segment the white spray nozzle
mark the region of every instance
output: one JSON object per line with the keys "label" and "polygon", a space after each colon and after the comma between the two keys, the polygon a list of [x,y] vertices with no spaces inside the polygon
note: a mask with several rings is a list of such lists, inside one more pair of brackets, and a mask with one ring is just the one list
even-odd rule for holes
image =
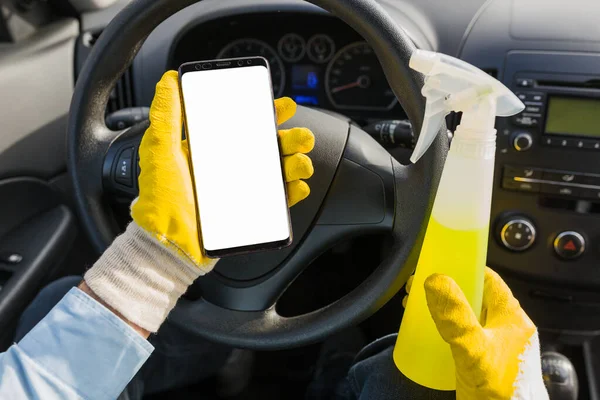
{"label": "white spray nozzle", "polygon": [[[425,116],[420,134],[411,158],[412,163],[417,162],[433,142],[446,115],[453,111],[462,113],[473,129],[479,124],[482,132],[489,132],[488,126],[493,128],[495,116],[510,116],[521,112],[525,107],[518,97],[499,81],[477,68],[461,60],[439,53],[422,50],[415,50],[408,65],[413,69],[426,75],[422,93],[426,100]],[[467,113],[477,113],[478,118],[471,118]],[[491,108],[488,113],[482,112],[481,108]]]}

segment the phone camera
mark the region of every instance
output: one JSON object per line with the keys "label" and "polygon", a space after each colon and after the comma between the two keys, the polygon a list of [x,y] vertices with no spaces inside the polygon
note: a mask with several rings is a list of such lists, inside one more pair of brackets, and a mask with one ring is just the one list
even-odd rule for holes
{"label": "phone camera", "polygon": [[196,64],[195,67],[196,70],[200,70],[202,68],[201,64]]}
{"label": "phone camera", "polygon": [[211,68],[212,66],[212,64],[210,63],[206,63],[202,64],[202,69],[206,70]]}
{"label": "phone camera", "polygon": [[238,61],[237,64],[239,66],[243,66],[243,61]]}
{"label": "phone camera", "polygon": [[247,60],[247,64],[249,65],[252,64],[252,60]]}

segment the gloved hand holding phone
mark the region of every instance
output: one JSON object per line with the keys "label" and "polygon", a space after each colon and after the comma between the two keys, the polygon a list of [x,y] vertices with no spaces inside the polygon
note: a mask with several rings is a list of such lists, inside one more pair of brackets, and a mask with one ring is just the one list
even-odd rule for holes
{"label": "gloved hand holding phone", "polygon": [[[444,340],[450,345],[456,368],[456,399],[461,400],[477,400],[481,399],[506,400],[543,400],[549,398],[542,379],[540,347],[537,329],[499,275],[486,267],[481,322],[476,317],[460,288],[452,278],[439,274],[432,275],[425,280],[425,289],[428,307],[438,330]],[[405,289],[410,292],[412,276]]]}
{"label": "gloved hand holding phone", "polygon": [[[198,229],[194,196],[188,160],[188,144],[182,137],[182,112],[177,71],[168,71],[157,85],[156,92],[150,111],[150,126],[146,132],[140,146],[140,158],[139,197],[132,203],[131,212],[133,220],[123,235],[119,236],[91,270],[87,272],[84,279],[93,292],[131,322],[151,332],[156,332],[179,298],[196,278],[211,271],[218,260],[203,256]],[[287,183],[288,203],[290,207],[307,197],[310,192],[309,185],[302,180],[312,177],[313,172],[312,162],[306,154],[314,147],[314,135],[306,127],[279,131],[285,178]],[[296,105],[290,98],[283,98],[275,101],[278,126],[288,120],[295,114]],[[245,193],[239,193],[239,202],[244,201]],[[235,119],[235,110],[231,110],[231,118]]]}

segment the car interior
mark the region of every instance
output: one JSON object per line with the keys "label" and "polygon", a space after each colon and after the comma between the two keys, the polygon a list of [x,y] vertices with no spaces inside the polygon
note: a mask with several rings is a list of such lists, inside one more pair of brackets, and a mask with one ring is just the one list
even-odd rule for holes
{"label": "car interior", "polygon": [[[600,153],[600,2],[589,0],[459,0],[377,0],[378,8],[349,10],[348,2],[283,0],[172,0],[173,8],[163,0],[1,0],[0,9],[0,352],[11,346],[20,316],[43,287],[64,276],[83,274],[130,221],[129,206],[138,193],[139,148],[157,83],[164,72],[193,61],[260,56],[269,62],[274,97],[292,97],[300,107],[290,126],[308,126],[317,136],[312,156],[315,167],[309,199],[291,210],[295,242],[288,248],[264,253],[229,257],[219,262],[214,272],[197,280],[173,312],[173,322],[212,342],[253,351],[252,377],[237,399],[301,399],[313,375],[323,341],[351,327],[358,327],[368,342],[398,331],[403,314],[404,284],[413,272],[452,133],[462,115],[452,112],[427,155],[413,166],[409,160],[423,118],[422,78],[408,70],[408,52],[412,47],[444,53],[465,60],[501,81],[524,102],[526,109],[516,116],[496,119],[497,140],[487,264],[501,275],[539,330],[542,349],[567,356],[576,371],[579,400],[600,400]],[[213,377],[151,396],[147,399],[219,398]],[[599,120],[569,127],[552,115],[560,107],[589,107]],[[545,371],[545,378],[560,383],[560,374]],[[550,400],[571,400],[559,391]],[[232,119],[222,124],[244,124]]]}

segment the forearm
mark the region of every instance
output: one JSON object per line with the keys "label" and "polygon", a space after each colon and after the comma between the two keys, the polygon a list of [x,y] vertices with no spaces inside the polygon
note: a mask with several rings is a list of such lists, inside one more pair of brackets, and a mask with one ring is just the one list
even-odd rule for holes
{"label": "forearm", "polygon": [[0,398],[87,399],[116,399],[153,351],[152,345],[113,312],[78,288],[73,288],[19,343],[11,346],[7,352],[0,355]]}
{"label": "forearm", "polygon": [[78,288],[73,288],[32,331],[0,357],[0,399],[15,393],[22,393],[23,397],[73,399],[87,398],[102,399],[115,399],[154,350],[147,339],[151,332],[157,330],[181,295],[201,272],[132,223],[114,242],[87,273]]}
{"label": "forearm", "polygon": [[122,320],[140,334],[144,339],[148,338],[151,332],[142,328],[126,319],[126,318],[113,308],[96,295],[83,280],[79,285],[78,288],[92,298],[101,304]]}
{"label": "forearm", "polygon": [[85,284],[102,303],[107,305],[128,323],[144,332],[156,332],[183,293],[203,272],[191,262],[166,246],[132,221],[123,234],[116,239],[84,277]]}

